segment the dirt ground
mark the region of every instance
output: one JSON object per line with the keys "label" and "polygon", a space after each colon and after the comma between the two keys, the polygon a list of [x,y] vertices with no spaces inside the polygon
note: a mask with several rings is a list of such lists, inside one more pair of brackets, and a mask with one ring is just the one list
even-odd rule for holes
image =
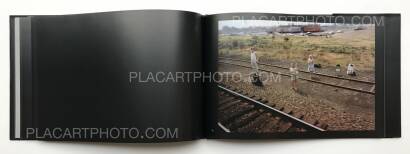
{"label": "dirt ground", "polygon": [[218,69],[219,72],[240,72],[243,76],[241,82],[227,78],[222,81],[223,84],[232,86],[268,100],[271,104],[275,103],[276,107],[284,107],[287,109],[292,110],[296,113],[305,115],[305,121],[312,123],[316,120],[329,125],[328,130],[334,131],[357,130],[374,130],[375,126],[375,99],[374,95],[361,93],[313,83],[300,80],[297,81],[297,90],[292,90],[290,78],[286,76],[282,76],[277,80],[272,80],[272,76],[266,75],[262,76],[264,86],[262,87],[255,86],[247,80],[251,69],[220,63]]}

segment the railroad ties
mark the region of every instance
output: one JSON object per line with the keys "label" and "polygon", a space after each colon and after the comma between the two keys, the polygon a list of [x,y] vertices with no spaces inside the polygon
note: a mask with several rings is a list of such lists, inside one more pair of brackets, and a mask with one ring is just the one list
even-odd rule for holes
{"label": "railroad ties", "polygon": [[[313,73],[316,75],[324,77],[336,79],[336,80],[347,81],[351,82],[360,83],[372,87],[368,90],[365,90],[362,88],[360,88],[340,85],[344,82],[336,83],[321,81],[316,80],[299,76],[298,79],[317,84],[343,89],[351,91],[373,95],[375,95],[375,83],[373,82],[355,79],[346,78],[320,73]],[[229,62],[223,61],[219,61],[219,63],[232,65],[240,67],[247,68],[251,69],[253,67],[245,65]],[[281,75],[290,77],[290,75],[285,73],[281,73],[274,71],[270,69],[259,68],[260,71],[262,71]],[[283,69],[288,69],[288,68],[281,66],[274,65],[265,63],[258,63],[261,65]],[[221,57],[218,58],[227,60],[231,61],[242,62],[249,62],[249,61],[241,59],[236,59]],[[300,72],[307,73],[306,71],[300,70]]]}
{"label": "railroad ties", "polygon": [[328,125],[320,123],[318,120],[311,123],[304,121],[304,115],[296,113],[283,107],[272,105],[266,105],[271,103],[255,95],[251,95],[233,87],[222,85],[218,85],[218,91],[219,99],[217,111],[218,111],[218,126],[224,131],[229,133],[233,132],[256,133],[264,133],[287,132],[326,131]]}

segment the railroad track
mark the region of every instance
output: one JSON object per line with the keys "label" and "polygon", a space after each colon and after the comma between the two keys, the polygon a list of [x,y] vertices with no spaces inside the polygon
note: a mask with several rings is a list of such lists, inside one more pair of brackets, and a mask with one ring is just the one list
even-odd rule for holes
{"label": "railroad track", "polygon": [[[360,82],[369,85],[369,83],[371,87],[367,88],[371,90],[364,90],[363,88],[359,88],[351,87],[340,85],[340,83],[336,83],[326,82],[318,80],[315,80],[304,77],[301,77],[299,74],[298,79],[314,83],[333,87],[348,90],[363,93],[373,95],[375,95],[375,84],[371,85],[371,82],[364,81],[360,80],[344,78],[342,80],[352,81],[356,82]],[[277,74],[290,77],[290,74],[280,72],[271,70],[269,69],[259,68],[260,71]],[[222,61],[217,61],[220,63],[232,65],[247,68],[252,69],[252,67],[251,66],[234,63],[230,62]],[[340,79],[340,77],[335,77],[336,79]],[[288,69],[289,68],[281,67],[284,69]],[[244,60],[242,61],[242,60],[240,61],[245,62]],[[236,60],[232,60],[230,61],[234,61]],[[332,75],[327,75],[330,76]]]}
{"label": "railroad track", "polygon": [[275,104],[271,105],[268,101],[264,100],[253,95],[251,96],[235,88],[228,86],[218,85],[219,104],[218,105],[218,126],[224,131],[228,133],[235,132],[269,133],[280,132],[294,132],[317,131],[317,132],[326,131],[328,125],[320,123],[317,120],[312,123],[304,122],[304,115],[295,113],[291,110],[288,110],[283,107],[276,106]]}
{"label": "railroad track", "polygon": [[[375,82],[363,80],[348,78],[341,77],[333,75],[332,75],[321,73],[316,72],[316,73],[311,73],[319,76],[321,76],[331,78],[333,78],[343,80],[352,81],[366,84],[373,85],[375,84]],[[277,65],[270,64],[268,63],[258,62],[259,65],[262,65],[272,67],[283,69],[289,70],[288,69],[290,68],[286,67]],[[237,61],[250,63],[250,61],[249,60],[241,59],[236,59],[224,57],[217,57],[220,59],[230,60],[233,61]],[[303,70],[299,70],[299,72],[306,73],[310,74],[311,72],[310,72]]]}

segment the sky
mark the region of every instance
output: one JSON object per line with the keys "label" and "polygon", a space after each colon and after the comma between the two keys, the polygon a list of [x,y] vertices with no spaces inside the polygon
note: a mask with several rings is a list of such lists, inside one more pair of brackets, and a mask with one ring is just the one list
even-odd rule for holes
{"label": "sky", "polygon": [[[224,26],[240,28],[251,27],[267,27],[284,25],[288,25],[292,24],[299,25],[313,24],[313,22],[298,22],[284,21],[266,20],[221,20],[218,25],[218,29],[221,30]],[[333,23],[320,23],[320,25],[331,25],[335,23]]]}
{"label": "sky", "polygon": [[323,26],[326,25],[342,25],[339,23],[340,24],[330,23],[323,23],[305,22],[287,21],[267,20],[220,20],[218,24],[218,29],[221,30],[224,26],[240,28],[253,27],[268,27],[286,25],[292,25],[290,24],[299,25],[318,24]]}

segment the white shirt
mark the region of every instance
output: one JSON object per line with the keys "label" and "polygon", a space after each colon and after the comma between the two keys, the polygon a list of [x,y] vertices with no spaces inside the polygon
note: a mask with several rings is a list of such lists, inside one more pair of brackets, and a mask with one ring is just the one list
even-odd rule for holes
{"label": "white shirt", "polygon": [[313,58],[308,58],[308,64],[313,64]]}
{"label": "white shirt", "polygon": [[290,68],[290,72],[293,76],[294,75],[298,74],[298,72],[297,68],[291,67]]}
{"label": "white shirt", "polygon": [[251,52],[251,61],[252,63],[256,63],[257,61],[256,56],[256,52]]}
{"label": "white shirt", "polygon": [[348,65],[347,70],[348,73],[353,73],[354,71],[354,67],[350,65]]}

